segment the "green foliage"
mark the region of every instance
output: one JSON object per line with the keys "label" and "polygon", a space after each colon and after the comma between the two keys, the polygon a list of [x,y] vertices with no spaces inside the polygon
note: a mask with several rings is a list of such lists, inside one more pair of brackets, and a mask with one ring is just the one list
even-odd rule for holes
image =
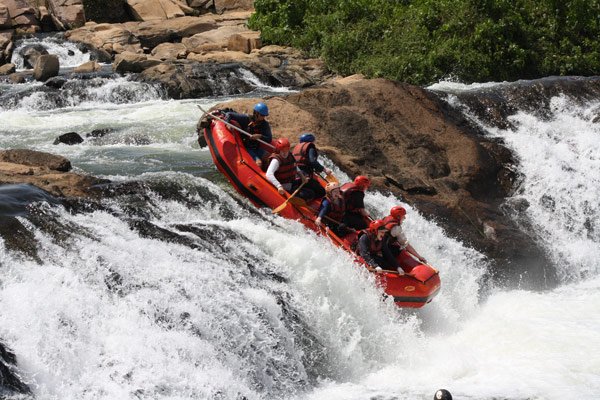
{"label": "green foliage", "polygon": [[372,77],[383,77],[419,84],[427,84],[446,77],[453,77],[467,82],[526,79],[552,75],[595,75],[600,71],[600,0],[310,0],[256,0],[254,13],[249,22],[252,29],[260,29],[264,43],[289,45],[303,49],[309,55],[322,57],[332,71],[342,74],[362,73]]}

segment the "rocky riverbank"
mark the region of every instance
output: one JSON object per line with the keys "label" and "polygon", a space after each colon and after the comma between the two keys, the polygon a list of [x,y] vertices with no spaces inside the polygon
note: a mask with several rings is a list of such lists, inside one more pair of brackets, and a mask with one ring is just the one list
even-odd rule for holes
{"label": "rocky riverbank", "polygon": [[[154,0],[142,2],[131,0],[122,2],[126,12],[119,23],[109,23],[86,20],[82,9],[86,3],[76,0],[70,6],[70,19],[62,24],[53,13],[51,20],[56,22],[49,30],[67,30],[64,34],[65,39],[78,43],[84,51],[89,52],[91,61],[75,68],[74,73],[92,73],[101,69],[99,63],[111,63],[115,73],[140,73],[139,79],[163,85],[172,98],[191,98],[206,94],[206,79],[213,77],[210,72],[221,68],[230,69],[232,65],[241,66],[255,74],[263,81],[275,86],[302,88],[320,83],[330,75],[320,60],[307,58],[294,49],[277,46],[262,46],[259,32],[248,30],[246,23],[252,11],[252,1],[229,2],[225,1],[189,1],[185,4],[176,0]],[[5,16],[0,21],[0,75],[5,75],[5,80],[19,82],[33,77],[43,82],[59,73],[58,59],[41,48],[32,46],[19,51],[25,59],[24,65],[32,68],[31,72],[23,71],[15,72],[15,65],[10,63],[16,38],[24,33],[39,32],[43,29],[42,16],[44,7],[27,7],[25,0],[1,0],[0,5],[0,14]],[[30,18],[26,21],[20,18],[26,9]],[[111,20],[99,14],[98,21]],[[57,6],[55,10],[56,15],[63,9]]]}

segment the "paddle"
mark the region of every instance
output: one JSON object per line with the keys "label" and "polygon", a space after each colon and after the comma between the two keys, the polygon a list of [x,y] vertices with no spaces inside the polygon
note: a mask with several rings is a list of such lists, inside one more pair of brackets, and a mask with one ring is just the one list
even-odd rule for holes
{"label": "paddle", "polygon": [[[199,105],[196,106],[205,114],[202,115],[206,114],[210,115],[210,117],[222,122],[227,126],[236,130],[250,137],[254,136],[253,135],[234,125],[213,114],[206,111]],[[271,149],[275,149],[275,147],[269,143],[264,141],[260,139],[253,139],[255,140],[271,148]]]}
{"label": "paddle", "polygon": [[288,202],[295,197],[295,196],[300,190],[308,181],[309,180],[306,180],[284,201],[281,205],[274,209],[272,211],[273,214],[277,213],[281,211],[286,207]]}
{"label": "paddle", "polygon": [[330,174],[326,174],[325,179],[328,183],[334,183],[339,184],[339,180],[332,174],[334,173],[328,173]]}

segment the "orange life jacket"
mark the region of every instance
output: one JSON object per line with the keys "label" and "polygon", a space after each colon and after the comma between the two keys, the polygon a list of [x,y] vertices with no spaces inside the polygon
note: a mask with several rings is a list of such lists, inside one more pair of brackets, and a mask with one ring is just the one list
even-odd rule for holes
{"label": "orange life jacket", "polygon": [[291,183],[295,180],[296,176],[296,165],[294,156],[290,152],[285,159],[278,153],[274,153],[270,155],[269,159],[277,159],[279,162],[279,167],[275,173],[275,178],[282,184]]}

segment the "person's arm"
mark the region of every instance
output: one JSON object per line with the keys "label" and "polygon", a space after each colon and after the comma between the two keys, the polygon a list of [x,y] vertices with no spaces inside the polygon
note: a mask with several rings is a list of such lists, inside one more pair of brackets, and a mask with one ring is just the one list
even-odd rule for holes
{"label": "person's arm", "polygon": [[322,219],[329,211],[331,207],[331,204],[328,199],[324,199],[321,204],[318,214],[318,216],[315,221],[318,227],[319,226],[320,226]]}
{"label": "person's arm", "polygon": [[302,183],[306,183],[309,179],[309,176],[301,169],[296,165],[296,175],[301,179]]}
{"label": "person's arm", "polygon": [[402,268],[398,269],[400,265],[399,264],[396,258],[392,252],[390,248],[390,238],[388,237],[384,239],[382,247],[382,253],[388,265],[392,268],[396,270],[400,273],[404,273],[403,272]]}
{"label": "person's arm", "polygon": [[[283,195],[285,192],[285,190],[282,185],[277,179],[275,176],[275,174],[279,167],[279,161],[275,158],[273,158],[270,163],[267,170],[266,175],[267,179],[277,188],[279,193]],[[284,193],[281,192],[283,191]]]}
{"label": "person's arm", "polygon": [[400,246],[400,250],[405,250],[418,259],[421,263],[427,263],[427,260],[419,254],[409,242],[400,225],[395,225],[390,232],[390,233],[394,238]]}
{"label": "person's arm", "polygon": [[[228,112],[225,116],[224,120],[237,126],[241,129],[247,132],[249,123],[250,123],[250,119],[247,115],[234,112]],[[240,133],[240,135],[246,136],[244,134]]]}
{"label": "person's arm", "polygon": [[368,235],[364,234],[359,238],[358,245],[358,253],[368,264],[374,268],[378,266],[378,265],[372,256],[370,252],[370,240]]}
{"label": "person's arm", "polygon": [[426,264],[427,262],[427,260],[423,257],[414,249],[412,245],[408,244],[407,244],[406,248],[407,252],[408,252],[414,256],[422,263]]}
{"label": "person's arm", "polygon": [[310,147],[308,151],[308,158],[310,166],[318,173],[320,173],[326,168],[319,163],[318,158],[318,154],[316,150],[312,147]]}
{"label": "person's arm", "polygon": [[272,139],[272,132],[270,126],[270,125],[267,121],[264,121],[260,124],[259,129],[261,134],[261,138],[260,139],[268,143],[271,143]]}
{"label": "person's arm", "polygon": [[403,250],[407,247],[408,243],[408,242],[407,238],[402,229],[400,225],[396,225],[391,229],[390,234],[396,241],[399,245],[401,250]]}

